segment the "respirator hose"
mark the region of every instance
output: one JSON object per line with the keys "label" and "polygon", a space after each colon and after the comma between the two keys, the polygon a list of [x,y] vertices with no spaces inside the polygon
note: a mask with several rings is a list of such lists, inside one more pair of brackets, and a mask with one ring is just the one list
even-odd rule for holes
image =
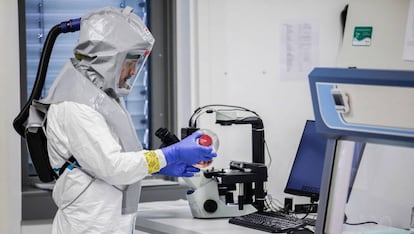
{"label": "respirator hose", "polygon": [[44,86],[45,81],[50,58],[54,44],[59,34],[69,32],[74,32],[80,30],[80,18],[78,19],[72,19],[68,21],[63,22],[54,26],[49,32],[46,38],[39,63],[35,82],[33,86],[31,94],[24,106],[18,115],[13,122],[13,126],[19,135],[24,137],[25,127],[24,125],[28,117],[29,113],[29,108],[33,100],[40,98],[42,90]]}

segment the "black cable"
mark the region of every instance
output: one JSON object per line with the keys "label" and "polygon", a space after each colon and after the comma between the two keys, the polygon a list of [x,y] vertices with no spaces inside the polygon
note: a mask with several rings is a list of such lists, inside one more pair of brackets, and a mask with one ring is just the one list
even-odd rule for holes
{"label": "black cable", "polygon": [[246,108],[239,106],[232,105],[220,104],[209,104],[211,105],[207,105],[200,107],[199,107],[194,111],[194,115],[195,114],[201,110],[209,107],[219,106],[224,107],[228,107],[235,108],[247,111],[253,112],[255,111],[252,111]]}
{"label": "black cable", "polygon": [[[252,113],[259,118],[261,117],[256,113],[252,111],[248,110],[234,109],[208,109],[201,112],[201,109],[193,121],[191,119],[192,124],[190,124],[190,127],[197,127],[197,121],[199,117],[201,117],[202,114],[207,113],[221,112],[230,111],[243,111]],[[240,122],[241,121],[246,119],[250,117],[239,118]]]}
{"label": "black cable", "polygon": [[193,123],[190,123],[189,127],[193,127],[196,128],[197,126],[197,121],[200,116],[205,113],[212,113],[215,111],[213,110],[208,109],[206,110],[202,111],[204,112],[199,112],[197,116],[195,118]]}
{"label": "black cable", "polygon": [[[207,105],[200,107],[199,107],[194,111],[189,120],[189,127],[194,127],[195,125],[196,127],[196,122],[193,126],[193,118],[197,115],[197,120],[201,114],[200,112],[207,108],[216,107],[221,107],[234,108],[234,110],[237,110],[244,111],[252,113],[258,117],[260,116],[255,112],[246,108],[239,106],[230,105],[220,104],[210,104],[212,105]],[[222,111],[229,111],[231,110],[221,109],[219,110]],[[210,111],[214,112],[218,110],[210,110]],[[205,111],[205,112],[209,111],[209,110]],[[194,121],[195,122],[195,119]]]}
{"label": "black cable", "polygon": [[272,163],[272,159],[269,148],[267,144],[267,143],[266,139],[264,142],[268,156],[269,159],[268,168],[270,170]]}
{"label": "black cable", "polygon": [[379,224],[377,222],[373,221],[367,221],[365,222],[355,223],[351,223],[345,222],[345,224],[350,225],[357,225],[372,224]]}

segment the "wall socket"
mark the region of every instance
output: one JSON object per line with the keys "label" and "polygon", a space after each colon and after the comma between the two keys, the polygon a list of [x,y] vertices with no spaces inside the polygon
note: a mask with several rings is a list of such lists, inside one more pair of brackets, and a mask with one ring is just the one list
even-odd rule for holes
{"label": "wall socket", "polygon": [[318,205],[319,204],[297,204],[296,206],[295,204],[295,208],[294,212],[298,214],[305,213],[317,213]]}

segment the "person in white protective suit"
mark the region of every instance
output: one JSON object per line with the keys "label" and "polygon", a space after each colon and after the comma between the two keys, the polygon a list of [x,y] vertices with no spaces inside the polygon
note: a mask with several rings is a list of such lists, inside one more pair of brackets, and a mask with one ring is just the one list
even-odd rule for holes
{"label": "person in white protective suit", "polygon": [[61,171],[53,191],[53,198],[58,208],[53,223],[52,232],[68,234],[77,233],[133,233],[140,190],[140,182],[145,176],[156,173],[172,176],[189,177],[200,170],[192,166],[202,161],[208,161],[217,155],[211,148],[197,144],[197,139],[203,134],[199,131],[173,145],[158,150],[143,150],[137,137],[130,117],[123,104],[123,96],[127,95],[132,88],[134,82],[151,51],[154,39],[139,17],[132,12],[132,8],[126,7],[125,9],[109,8],[100,9],[81,18],[80,36],[78,43],[74,50],[75,57],[68,61],[41,102],[48,105],[46,133],[50,163],[56,171]]}

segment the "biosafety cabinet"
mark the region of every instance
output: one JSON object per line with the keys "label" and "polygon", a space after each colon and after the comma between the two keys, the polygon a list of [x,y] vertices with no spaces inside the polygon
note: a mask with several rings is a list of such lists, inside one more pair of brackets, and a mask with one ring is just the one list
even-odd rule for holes
{"label": "biosafety cabinet", "polygon": [[[310,73],[309,78],[316,122],[318,131],[329,137],[321,186],[317,225],[317,233],[340,233],[348,227],[342,223],[359,223],[374,222],[389,227],[408,228],[410,223],[411,209],[414,203],[414,196],[409,182],[413,172],[408,170],[401,170],[401,166],[394,166],[408,163],[412,165],[414,145],[414,128],[413,124],[414,110],[414,71],[381,70],[375,69],[316,68]],[[362,154],[355,157],[355,142],[367,144]],[[383,148],[386,152],[375,150],[375,147]],[[399,147],[387,149],[391,144]],[[380,165],[387,162],[394,165]]]}
{"label": "biosafety cabinet", "polygon": [[360,224],[360,230],[369,231],[364,225],[378,223],[371,228],[381,227],[377,233],[408,233],[414,202],[414,169],[414,56],[411,51],[413,32],[413,14],[414,2],[410,0],[354,0],[349,3],[343,39],[337,68],[315,68],[308,76],[317,128],[319,132],[329,137],[323,174],[316,233],[361,233],[358,229],[344,223]]}

